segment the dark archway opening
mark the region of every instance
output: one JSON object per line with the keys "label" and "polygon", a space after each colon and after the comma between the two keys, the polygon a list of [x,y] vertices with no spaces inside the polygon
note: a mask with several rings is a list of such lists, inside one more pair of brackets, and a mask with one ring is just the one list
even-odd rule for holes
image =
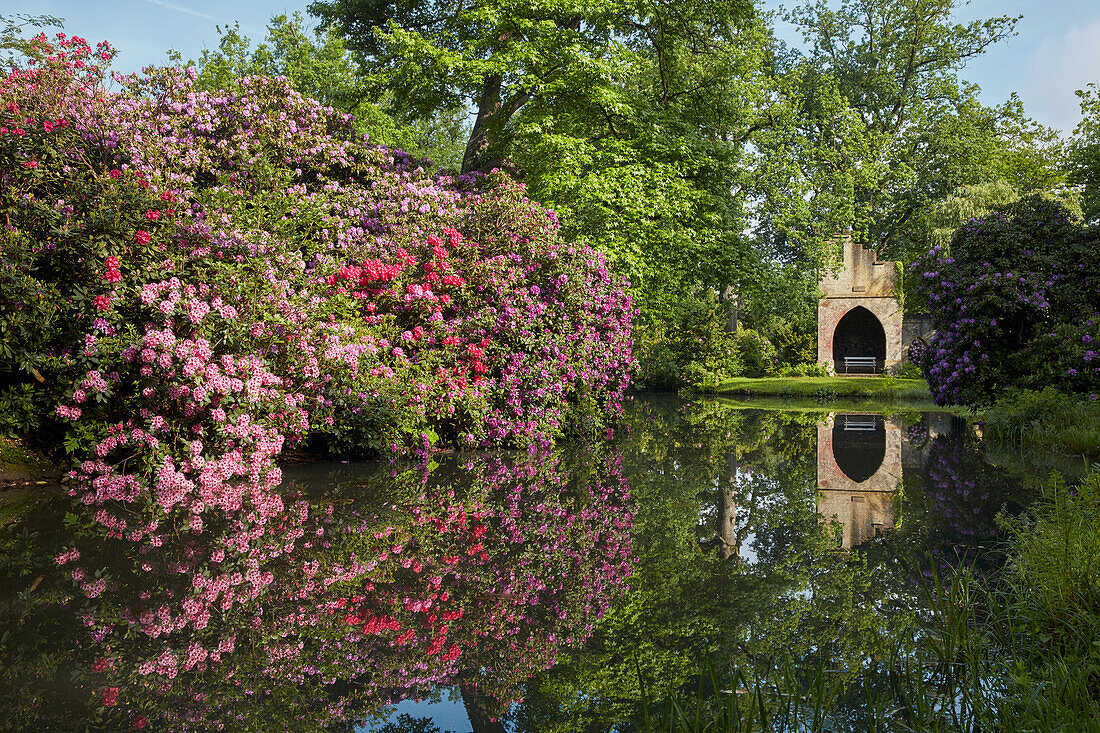
{"label": "dark archway opening", "polygon": [[[845,314],[836,326],[833,339],[833,359],[837,373],[848,373],[844,357],[873,357],[875,361],[874,371],[881,371],[885,363],[886,349],[886,337],[884,329],[880,321],[872,312],[861,306],[857,306]],[[848,364],[853,372],[860,371],[867,372],[871,371],[870,367],[859,364]]]}
{"label": "dark archway opening", "polygon": [[851,480],[856,483],[861,483],[872,477],[882,466],[886,455],[885,425],[882,417],[873,415],[840,414],[835,417],[833,432],[833,455],[838,467]]}

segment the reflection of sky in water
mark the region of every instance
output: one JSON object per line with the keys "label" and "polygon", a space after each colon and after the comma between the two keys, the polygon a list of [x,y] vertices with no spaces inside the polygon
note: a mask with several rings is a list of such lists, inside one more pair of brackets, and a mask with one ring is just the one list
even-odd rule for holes
{"label": "reflection of sky in water", "polygon": [[[389,721],[394,721],[400,714],[407,714],[412,717],[427,717],[443,731],[450,731],[454,733],[469,733],[471,726],[466,712],[460,698],[456,694],[453,700],[446,696],[439,702],[405,700],[394,707]],[[386,723],[384,721],[376,725],[357,728],[364,733],[374,730]]]}

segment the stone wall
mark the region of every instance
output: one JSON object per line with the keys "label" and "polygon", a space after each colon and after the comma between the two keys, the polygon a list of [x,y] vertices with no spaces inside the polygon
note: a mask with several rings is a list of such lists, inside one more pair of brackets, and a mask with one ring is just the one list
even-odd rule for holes
{"label": "stone wall", "polygon": [[[905,357],[905,348],[903,342],[903,312],[895,297],[830,297],[819,301],[818,322],[818,362],[827,364],[837,370],[833,358],[833,348],[836,329],[839,322],[853,308],[862,306],[877,317],[884,329],[886,339],[885,370],[895,368]],[[841,365],[840,372],[844,371]]]}
{"label": "stone wall", "polygon": [[827,297],[895,297],[897,282],[896,262],[879,260],[873,251],[855,243],[848,237],[843,240],[843,269],[822,281],[821,287]]}
{"label": "stone wall", "polygon": [[826,521],[836,520],[843,525],[842,546],[848,548],[862,544],[879,532],[894,528],[896,522],[895,493],[902,479],[902,430],[899,424],[890,420],[885,421],[885,452],[881,467],[865,481],[857,483],[844,474],[836,460],[833,448],[833,433],[836,417],[831,414],[825,422],[818,425],[818,455],[817,472],[819,497],[818,512]]}
{"label": "stone wall", "polygon": [[932,320],[929,316],[917,313],[908,312],[904,314],[902,329],[902,341],[903,347],[907,350],[910,344],[919,339],[927,339],[933,332]]}

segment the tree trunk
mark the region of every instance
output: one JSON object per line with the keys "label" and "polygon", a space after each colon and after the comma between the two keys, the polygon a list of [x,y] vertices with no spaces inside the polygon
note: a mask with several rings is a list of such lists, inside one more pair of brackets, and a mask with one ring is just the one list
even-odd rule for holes
{"label": "tree trunk", "polygon": [[739,461],[735,450],[729,450],[726,455],[726,465],[720,478],[717,517],[718,525],[716,533],[722,545],[722,556],[727,559],[740,553],[740,539],[737,533],[737,474]]}
{"label": "tree trunk", "polygon": [[472,733],[506,733],[503,725],[494,717],[491,707],[491,699],[483,693],[479,687],[473,684],[463,683],[459,686],[465,709],[472,727]]}
{"label": "tree trunk", "polygon": [[736,289],[732,286],[727,286],[722,293],[722,299],[727,305],[727,318],[726,331],[730,333],[736,333],[738,330],[738,325],[740,309],[740,299]]}
{"label": "tree trunk", "polygon": [[462,174],[478,170],[478,164],[481,158],[490,147],[492,143],[491,127],[495,116],[500,112],[501,106],[500,96],[503,77],[499,74],[487,76],[484,82],[478,108],[477,116],[462,161]]}

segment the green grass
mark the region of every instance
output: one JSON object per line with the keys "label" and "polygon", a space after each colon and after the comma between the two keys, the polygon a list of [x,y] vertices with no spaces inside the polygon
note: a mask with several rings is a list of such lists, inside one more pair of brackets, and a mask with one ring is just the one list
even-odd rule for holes
{"label": "green grass", "polygon": [[748,396],[718,396],[722,404],[741,409],[755,409],[790,412],[809,413],[822,413],[867,412],[880,413],[886,416],[901,414],[935,412],[958,412],[955,410],[936,405],[930,399],[918,400],[906,399],[903,403],[896,400],[854,399],[818,400],[796,397]]}
{"label": "green grass", "polygon": [[930,401],[930,393],[926,381],[918,379],[887,377],[785,377],[739,378],[728,379],[714,385],[700,385],[700,390],[706,392],[749,396],[794,397],[817,400],[846,398],[857,399],[873,399],[885,401],[908,400],[921,400]]}
{"label": "green grass", "polygon": [[1086,456],[1092,459],[1100,458],[1100,401],[1090,401],[1082,395],[1064,394],[1048,387],[1042,391],[1011,391],[982,414],[984,437],[993,444],[1013,449],[1043,450],[1072,456]]}

